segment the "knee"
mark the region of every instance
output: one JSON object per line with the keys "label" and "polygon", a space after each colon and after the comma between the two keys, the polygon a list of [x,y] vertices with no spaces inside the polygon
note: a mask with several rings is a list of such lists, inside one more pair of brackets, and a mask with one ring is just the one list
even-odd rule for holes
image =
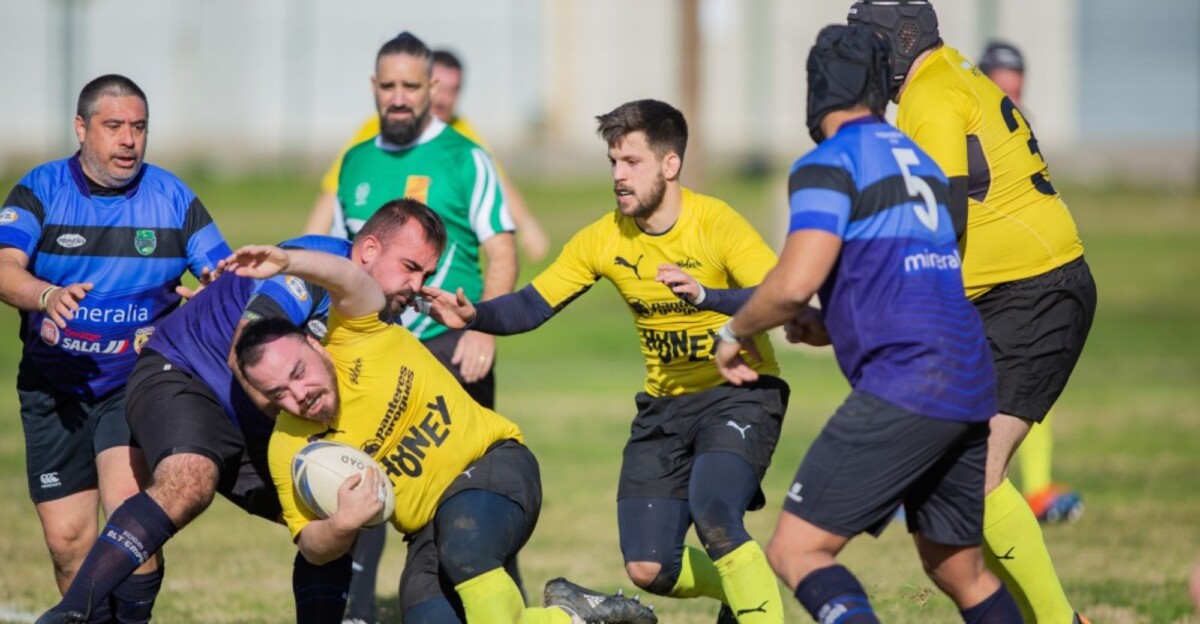
{"label": "knee", "polygon": [[629,578],[638,587],[656,594],[666,594],[673,588],[674,583],[664,589],[660,587],[665,583],[660,579],[664,566],[658,562],[638,561],[632,561],[625,564],[626,571]]}
{"label": "knee", "polygon": [[74,572],[87,554],[96,536],[94,531],[89,532],[80,527],[71,526],[67,527],[47,528],[45,535],[45,542],[54,566],[57,573],[62,574]]}
{"label": "knee", "polygon": [[179,528],[184,526],[205,510],[211,503],[215,496],[219,473],[216,464],[206,457],[192,454],[181,454],[165,458],[154,471],[154,482],[146,491]]}

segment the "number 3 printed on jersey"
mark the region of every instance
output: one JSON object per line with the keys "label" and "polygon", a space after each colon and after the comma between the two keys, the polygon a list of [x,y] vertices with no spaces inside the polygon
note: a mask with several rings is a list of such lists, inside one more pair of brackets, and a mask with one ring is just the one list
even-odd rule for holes
{"label": "number 3 printed on jersey", "polygon": [[917,218],[931,231],[936,232],[938,225],[938,212],[936,199],[933,190],[925,180],[911,173],[910,167],[919,164],[919,160],[912,148],[892,148],[892,154],[901,170],[908,194],[912,197],[919,197],[925,205],[913,204],[913,210]]}

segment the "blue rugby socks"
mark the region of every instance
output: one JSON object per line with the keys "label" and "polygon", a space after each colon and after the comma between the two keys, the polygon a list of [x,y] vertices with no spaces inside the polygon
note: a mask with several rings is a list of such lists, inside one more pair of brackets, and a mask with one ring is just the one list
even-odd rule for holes
{"label": "blue rugby socks", "polygon": [[[62,612],[74,611],[85,614],[91,613],[100,602],[106,601],[117,586],[121,584],[139,567],[151,557],[173,536],[177,529],[162,508],[144,492],[140,492],[116,509],[105,526],[63,598],[53,611]],[[134,596],[139,592],[130,588]]]}
{"label": "blue rugby socks", "polygon": [[794,595],[815,620],[824,624],[881,624],[871,606],[865,590],[849,570],[840,564],[814,571],[801,580]]}
{"label": "blue rugby socks", "polygon": [[1012,624],[1024,622],[1021,612],[1014,598],[1002,583],[997,591],[976,606],[960,611],[961,616],[966,624]]}
{"label": "blue rugby socks", "polygon": [[293,588],[296,610],[296,620],[298,624],[338,624],[342,621],[352,574],[352,557],[349,553],[324,565],[316,565],[309,562],[298,551],[294,560],[293,578]]}
{"label": "blue rugby socks", "polygon": [[151,620],[153,607],[161,586],[164,575],[164,569],[161,564],[158,569],[152,572],[144,574],[132,574],[116,587],[112,593],[116,614],[116,621],[122,624],[148,624]]}

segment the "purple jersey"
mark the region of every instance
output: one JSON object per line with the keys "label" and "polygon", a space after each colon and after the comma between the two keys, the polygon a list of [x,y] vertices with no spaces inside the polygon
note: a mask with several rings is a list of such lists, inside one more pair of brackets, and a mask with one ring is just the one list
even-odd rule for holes
{"label": "purple jersey", "polygon": [[995,378],[988,344],[977,309],[965,298],[955,234],[946,205],[949,183],[937,165],[900,131],[882,121],[867,117],[850,122],[794,165],[788,182],[791,211],[790,232],[806,229],[826,230],[844,239],[839,259],[819,291],[824,317],[839,364],[852,386],[919,414],[940,419],[970,422],[986,420],[996,413]]}
{"label": "purple jersey", "polygon": [[[253,404],[233,375],[228,362],[233,337],[240,320],[268,317],[287,318],[316,337],[323,338],[330,300],[324,289],[294,276],[281,275],[267,280],[254,280],[227,273],[201,291],[196,297],[170,315],[158,325],[146,346],[209,386],[219,398],[229,418],[241,428],[268,434],[273,425]],[[286,241],[280,247],[321,251],[344,257],[350,257],[351,242],[333,237],[309,235]]]}

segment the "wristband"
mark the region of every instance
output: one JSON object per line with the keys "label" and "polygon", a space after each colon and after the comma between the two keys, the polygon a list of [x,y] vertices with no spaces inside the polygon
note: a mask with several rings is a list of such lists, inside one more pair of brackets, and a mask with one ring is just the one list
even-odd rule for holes
{"label": "wristband", "polygon": [[699,283],[697,284],[699,291],[697,295],[691,303],[694,306],[698,306],[703,303],[706,297],[706,289]]}
{"label": "wristband", "polygon": [[740,343],[740,338],[735,334],[731,328],[732,319],[731,321],[722,326],[717,332],[716,336],[719,341],[733,343]]}
{"label": "wristband", "polygon": [[50,286],[42,291],[39,297],[39,311],[46,311],[47,307],[48,299],[49,295],[54,291],[59,289],[61,287],[55,286]]}

